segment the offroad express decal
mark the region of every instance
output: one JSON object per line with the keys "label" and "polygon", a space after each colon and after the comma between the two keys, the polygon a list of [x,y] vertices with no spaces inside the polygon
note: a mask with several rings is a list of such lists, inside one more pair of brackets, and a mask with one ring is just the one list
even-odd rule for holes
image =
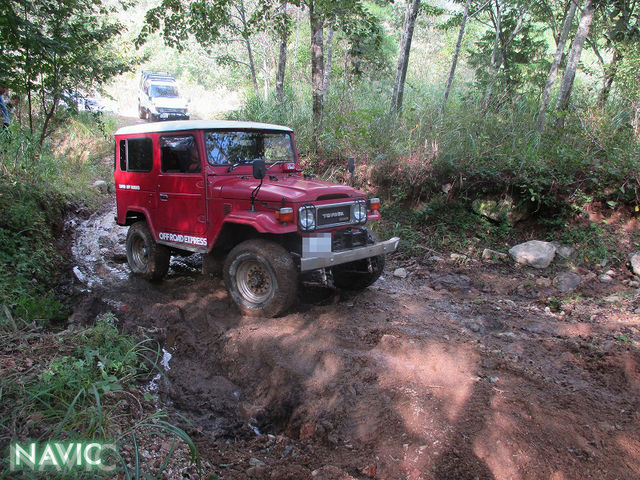
{"label": "offroad express decal", "polygon": [[180,234],[168,233],[164,232],[160,232],[158,236],[159,240],[164,241],[168,241],[178,243],[182,243],[191,245],[202,246],[207,246],[207,241],[206,237],[198,237]]}

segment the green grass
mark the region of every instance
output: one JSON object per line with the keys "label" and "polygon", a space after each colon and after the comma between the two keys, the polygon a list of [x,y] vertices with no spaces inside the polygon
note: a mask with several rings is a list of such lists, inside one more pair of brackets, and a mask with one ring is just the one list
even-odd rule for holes
{"label": "green grass", "polygon": [[[44,342],[37,346],[46,348],[49,359],[31,358],[28,352],[14,355],[14,361],[21,362],[29,361],[35,367],[11,374],[0,382],[0,443],[9,439],[23,441],[83,441],[92,440],[117,444],[119,470],[127,478],[160,478],[179,444],[185,445],[190,453],[190,461],[199,464],[199,455],[191,438],[174,423],[177,416],[171,417],[165,412],[148,413],[141,405],[143,396],[136,385],[141,381],[147,381],[158,369],[161,352],[147,341],[140,342],[119,332],[113,315],[107,314],[98,318],[95,325],[74,333],[66,331],[53,336],[24,331],[4,339],[5,345],[21,341],[19,334],[30,336]],[[140,445],[156,435],[174,443],[159,467],[152,469],[140,452]],[[90,473],[73,471],[47,478],[94,478],[95,472]],[[122,455],[123,446],[129,446],[130,455],[127,459],[134,467],[127,467]],[[29,477],[29,472],[23,472],[23,476]]]}
{"label": "green grass", "polygon": [[106,117],[102,119],[87,115],[80,115],[68,119],[63,130],[56,132],[57,141],[49,140],[39,153],[36,140],[27,129],[16,125],[0,133],[0,328],[13,328],[14,324],[22,322],[57,320],[64,318],[67,313],[62,299],[51,289],[57,282],[62,259],[54,244],[54,239],[63,233],[65,213],[74,206],[92,207],[99,203],[99,195],[92,185],[97,178],[109,179],[111,166],[104,160],[111,155],[111,133],[115,127],[113,119]]}

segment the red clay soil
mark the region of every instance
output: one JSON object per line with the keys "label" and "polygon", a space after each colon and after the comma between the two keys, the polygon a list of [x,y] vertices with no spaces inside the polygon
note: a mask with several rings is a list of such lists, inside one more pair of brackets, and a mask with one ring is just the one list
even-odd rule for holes
{"label": "red clay soil", "polygon": [[373,286],[357,294],[304,289],[290,314],[274,319],[241,317],[220,280],[199,274],[187,263],[174,263],[168,279],[156,285],[132,278],[107,282],[93,289],[73,320],[82,321],[82,310],[113,310],[128,331],[152,334],[173,355],[166,380],[160,386],[160,401],[184,415],[192,423],[183,425],[194,437],[209,471],[224,479],[350,479],[634,479],[640,477],[640,369],[638,293],[618,282],[627,274],[621,272],[612,286],[602,287],[596,279],[586,282],[561,305],[548,300],[557,293],[539,273],[504,265],[473,263],[461,266],[445,261],[414,263],[406,279],[394,278],[389,271]]}

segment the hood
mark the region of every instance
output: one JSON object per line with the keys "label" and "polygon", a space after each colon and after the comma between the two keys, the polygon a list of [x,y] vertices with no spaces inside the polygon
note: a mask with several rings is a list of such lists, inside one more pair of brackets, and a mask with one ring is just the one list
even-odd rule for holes
{"label": "hood", "polygon": [[155,97],[150,99],[155,107],[166,108],[187,108],[187,103],[185,99],[180,97]]}
{"label": "hood", "polygon": [[[289,202],[299,203],[329,200],[345,200],[363,197],[364,193],[348,186],[317,180],[307,179],[295,176],[278,176],[278,180],[271,179],[267,175],[257,196],[258,201],[279,202],[284,198]],[[233,176],[224,181],[218,180],[219,197],[230,199],[249,199],[251,193],[260,181],[253,178],[244,178]]]}

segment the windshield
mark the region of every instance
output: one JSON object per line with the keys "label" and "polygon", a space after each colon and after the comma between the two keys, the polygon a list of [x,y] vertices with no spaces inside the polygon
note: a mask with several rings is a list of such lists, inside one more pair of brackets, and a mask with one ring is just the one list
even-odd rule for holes
{"label": "windshield", "polygon": [[154,98],[159,97],[174,98],[179,96],[176,86],[170,85],[150,85],[150,97]]}
{"label": "windshield", "polygon": [[262,132],[252,131],[248,132],[240,131],[231,132],[217,131],[207,133],[205,137],[205,145],[208,163],[212,165],[229,165],[249,163],[256,159],[263,159],[266,163],[285,162],[295,162],[291,134],[280,132]]}

